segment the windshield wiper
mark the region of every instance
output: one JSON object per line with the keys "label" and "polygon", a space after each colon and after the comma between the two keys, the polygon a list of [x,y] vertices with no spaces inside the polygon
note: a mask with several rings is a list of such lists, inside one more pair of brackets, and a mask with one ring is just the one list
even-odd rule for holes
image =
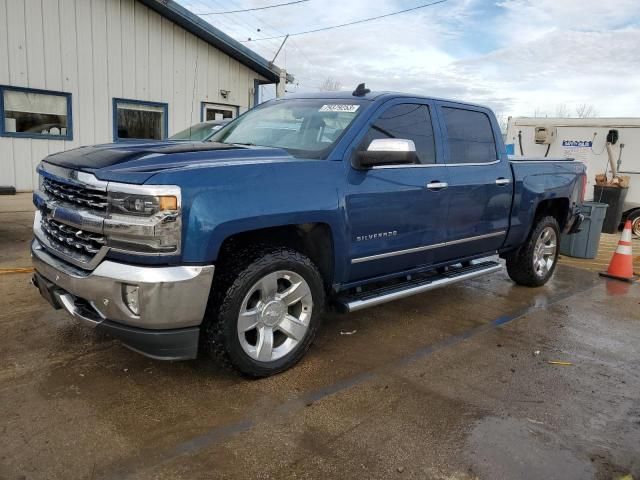
{"label": "windshield wiper", "polygon": [[234,142],[233,145],[251,146],[257,146],[256,144],[252,143],[242,143]]}

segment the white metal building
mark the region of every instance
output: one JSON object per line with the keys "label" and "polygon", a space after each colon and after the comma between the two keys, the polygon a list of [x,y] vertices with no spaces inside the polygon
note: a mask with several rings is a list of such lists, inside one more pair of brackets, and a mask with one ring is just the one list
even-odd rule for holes
{"label": "white metal building", "polygon": [[46,155],[84,145],[130,140],[135,138],[162,139],[201,120],[233,117],[256,104],[260,84],[280,82],[286,76],[280,69],[171,0],[0,0],[0,186],[13,186],[19,191],[32,190],[36,184],[35,166]]}

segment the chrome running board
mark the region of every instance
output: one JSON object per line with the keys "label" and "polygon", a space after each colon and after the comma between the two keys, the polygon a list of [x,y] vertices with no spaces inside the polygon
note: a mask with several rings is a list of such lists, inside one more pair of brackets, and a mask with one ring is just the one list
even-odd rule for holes
{"label": "chrome running board", "polygon": [[401,283],[383,286],[375,289],[343,295],[337,298],[338,305],[343,311],[352,312],[421,293],[501,270],[501,263],[494,261],[483,261],[466,267],[451,267],[445,272],[417,278],[409,278]]}

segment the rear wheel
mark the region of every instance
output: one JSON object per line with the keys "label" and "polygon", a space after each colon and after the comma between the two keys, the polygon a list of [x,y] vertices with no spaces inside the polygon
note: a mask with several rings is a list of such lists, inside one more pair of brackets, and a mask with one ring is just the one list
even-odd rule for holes
{"label": "rear wheel", "polygon": [[630,216],[629,219],[631,220],[632,224],[632,230],[633,234],[639,237],[640,237],[640,212],[635,213],[635,216]]}
{"label": "rear wheel", "polygon": [[316,267],[307,257],[292,249],[271,247],[258,252],[240,254],[235,256],[236,269],[226,274],[227,282],[217,283],[222,291],[214,292],[205,334],[206,346],[213,357],[251,377],[264,377],[286,370],[299,361],[309,348],[319,326],[324,304],[324,289],[322,279]]}
{"label": "rear wheel", "polygon": [[559,251],[559,227],[557,221],[554,217],[548,216],[539,219],[525,243],[520,250],[506,257],[507,271],[511,279],[518,284],[533,287],[544,285],[553,274],[556,267]]}

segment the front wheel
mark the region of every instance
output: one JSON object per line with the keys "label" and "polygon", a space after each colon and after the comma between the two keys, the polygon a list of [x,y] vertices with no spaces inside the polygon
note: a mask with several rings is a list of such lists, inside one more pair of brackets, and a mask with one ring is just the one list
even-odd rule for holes
{"label": "front wheel", "polygon": [[[223,292],[219,292],[217,303],[211,312],[212,318],[207,318],[206,341],[209,350],[213,357],[251,377],[265,377],[286,370],[299,361],[308,349],[319,326],[324,304],[324,290],[322,278],[312,261],[297,251],[286,248],[273,248],[256,253],[243,265],[236,265]],[[238,255],[237,262],[241,262],[244,255]]]}
{"label": "front wheel", "polygon": [[507,271],[511,279],[517,284],[526,286],[535,287],[544,285],[553,274],[556,267],[559,251],[559,227],[557,221],[554,217],[548,216],[539,219],[525,243],[516,253],[506,257]]}

